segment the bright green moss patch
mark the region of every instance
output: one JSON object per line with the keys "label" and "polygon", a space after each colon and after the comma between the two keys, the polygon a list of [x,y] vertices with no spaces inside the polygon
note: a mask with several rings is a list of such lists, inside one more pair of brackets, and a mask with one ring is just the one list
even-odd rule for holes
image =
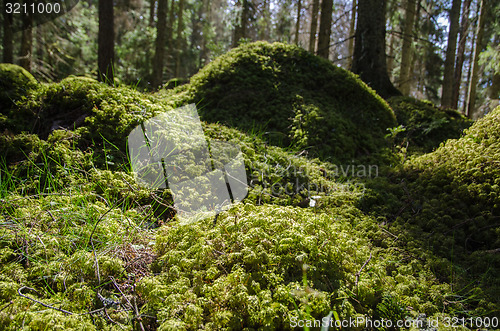
{"label": "bright green moss patch", "polygon": [[374,152],[385,146],[384,136],[387,128],[395,126],[395,121],[393,113],[384,101],[354,75],[298,47],[279,43],[256,42],[240,46],[221,56],[206,66],[190,79],[190,84],[180,87],[178,98],[180,103],[196,103],[203,120],[210,122],[218,122],[250,132],[256,130],[265,132],[265,139],[281,146],[293,145],[296,149],[307,149],[310,155],[332,160],[350,160],[354,157],[363,156]]}
{"label": "bright green moss patch", "polygon": [[395,134],[395,143],[406,149],[411,153],[418,152],[430,152],[448,139],[459,138],[463,130],[471,125],[471,121],[453,109],[441,110],[428,101],[421,101],[408,97],[393,97],[388,100],[389,104],[393,109],[401,129],[399,133]]}
{"label": "bright green moss patch", "polygon": [[12,64],[4,63],[0,63],[0,114],[2,114],[15,105],[15,102],[26,96],[32,90],[38,88],[38,83],[32,75],[22,67]]}

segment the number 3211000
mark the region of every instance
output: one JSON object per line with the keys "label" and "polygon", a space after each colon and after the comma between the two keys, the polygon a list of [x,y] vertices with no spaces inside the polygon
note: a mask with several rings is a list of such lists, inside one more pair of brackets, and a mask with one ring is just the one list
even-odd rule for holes
{"label": "number 3211000", "polygon": [[33,3],[29,4],[23,3],[24,4],[13,2],[15,3],[5,3],[5,12],[8,14],[45,14],[58,13],[61,11],[61,7],[59,3],[36,3],[38,4]]}

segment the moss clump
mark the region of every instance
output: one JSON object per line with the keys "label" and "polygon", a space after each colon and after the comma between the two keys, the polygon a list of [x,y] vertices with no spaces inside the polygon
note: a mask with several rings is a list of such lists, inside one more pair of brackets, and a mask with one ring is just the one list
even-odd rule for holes
{"label": "moss clump", "polygon": [[396,116],[398,124],[403,129],[395,135],[395,142],[404,147],[411,153],[420,152],[430,152],[448,139],[454,139],[459,138],[463,130],[469,127],[473,122],[453,109],[442,110],[431,103],[427,101],[422,101],[409,97],[392,97],[388,101]]}
{"label": "moss clump", "polygon": [[415,156],[405,163],[402,168],[389,178],[378,178],[370,183],[370,189],[362,201],[362,206],[376,215],[383,217],[388,224],[388,230],[394,233],[405,233],[409,237],[407,247],[426,247],[432,252],[453,262],[447,266],[436,263],[436,272],[443,281],[456,281],[459,295],[465,298],[474,296],[473,291],[468,287],[472,281],[480,285],[485,292],[494,297],[500,287],[498,280],[500,258],[498,251],[500,244],[500,106],[465,130],[462,138],[449,140],[433,152],[419,156]]}
{"label": "moss clump", "polygon": [[12,64],[4,63],[0,63],[0,111],[3,113],[14,106],[16,101],[20,100],[24,96],[28,94],[30,90],[35,89],[38,85],[38,83],[32,75],[22,67]]}
{"label": "moss clump", "polygon": [[180,103],[196,103],[204,120],[211,122],[219,122],[251,132],[258,131],[265,131],[265,139],[281,146],[293,145],[296,149],[307,149],[311,155],[327,159],[348,160],[375,152],[385,145],[384,137],[387,128],[395,126],[395,119],[393,113],[385,102],[353,74],[335,66],[329,62],[295,46],[278,43],[255,42],[238,47],[216,59],[191,78],[190,83],[175,90]]}

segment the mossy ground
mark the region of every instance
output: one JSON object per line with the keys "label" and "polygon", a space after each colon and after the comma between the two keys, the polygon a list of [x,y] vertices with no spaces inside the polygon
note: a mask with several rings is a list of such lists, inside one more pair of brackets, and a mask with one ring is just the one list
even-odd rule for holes
{"label": "mossy ground", "polygon": [[[292,329],[291,322],[298,319],[322,319],[332,312],[332,318],[410,319],[458,317],[493,317],[498,315],[498,212],[499,110],[473,125],[462,139],[448,141],[434,152],[412,158],[394,170],[386,169],[374,176],[353,176],[327,160],[304,157],[302,149],[274,147],[262,132],[246,132],[214,123],[203,123],[208,137],[237,143],[242,150],[250,188],[247,199],[219,215],[215,225],[213,218],[181,226],[177,220],[170,191],[149,190],[137,185],[128,165],[125,141],[130,130],[143,120],[189,101],[195,94],[196,81],[211,71],[207,70],[185,86],[166,93],[146,94],[127,88],[112,88],[88,79],[72,77],[55,84],[40,85],[15,102],[14,111],[2,112],[5,118],[0,139],[0,212],[0,329],[122,330],[149,330],[236,329]],[[274,51],[269,59],[271,71],[290,72],[303,57],[313,64],[327,65],[294,47],[258,44],[246,46],[250,54]],[[380,98],[371,95],[380,112],[392,116]],[[355,77],[340,71],[336,74],[356,82]],[[233,76],[221,72],[229,85]],[[382,137],[387,133],[381,127],[376,134]],[[236,50],[230,56],[246,57]],[[233,70],[239,72],[243,69],[233,63]],[[53,123],[59,113],[63,122]],[[358,154],[356,146],[349,155]]]}

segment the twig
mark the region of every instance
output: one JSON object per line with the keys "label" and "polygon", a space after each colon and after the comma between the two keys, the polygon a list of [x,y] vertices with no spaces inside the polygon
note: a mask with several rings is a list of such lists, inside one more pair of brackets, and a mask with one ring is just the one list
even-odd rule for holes
{"label": "twig", "polygon": [[106,215],[125,199],[126,198],[123,198],[119,200],[112,206],[103,214],[100,217],[94,226],[94,227],[89,238],[89,242],[92,247],[93,252],[95,261],[96,273],[97,278],[99,285],[101,282],[100,277],[99,266],[95,249],[92,238],[98,225],[103,219],[105,215]]}
{"label": "twig", "polygon": [[357,287],[359,280],[360,275],[365,266],[368,264],[372,257],[372,253],[370,251],[370,255],[369,257],[364,263],[360,269],[356,274],[356,278],[355,285]]}
{"label": "twig", "polygon": [[59,311],[69,315],[73,315],[73,313],[60,308],[59,308],[49,305],[37,300],[23,294],[22,291],[23,289],[27,289],[32,291],[36,293],[39,293],[34,289],[26,286],[22,286],[18,291],[19,296],[23,297],[40,304],[45,307]]}
{"label": "twig", "polygon": [[5,305],[5,306],[0,309],[0,312],[7,308],[9,306],[13,303],[13,300],[12,300]]}

